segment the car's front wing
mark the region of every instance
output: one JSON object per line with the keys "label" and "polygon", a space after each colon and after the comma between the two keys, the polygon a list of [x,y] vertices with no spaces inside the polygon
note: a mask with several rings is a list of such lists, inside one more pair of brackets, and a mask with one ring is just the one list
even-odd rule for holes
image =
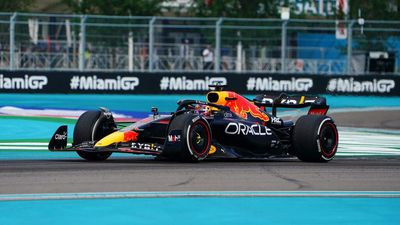
{"label": "car's front wing", "polygon": [[130,153],[139,154],[156,155],[160,155],[163,149],[163,145],[156,143],[147,143],[131,142],[121,143],[105,147],[95,147],[93,142],[85,142],[71,147],[61,148],[49,148],[50,151],[58,152],[59,151],[74,151],[97,152],[109,152]]}

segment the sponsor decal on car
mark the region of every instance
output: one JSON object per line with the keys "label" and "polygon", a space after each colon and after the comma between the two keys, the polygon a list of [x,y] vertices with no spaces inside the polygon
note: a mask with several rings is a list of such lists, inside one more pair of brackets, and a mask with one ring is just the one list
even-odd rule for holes
{"label": "sponsor decal on car", "polygon": [[67,133],[65,132],[62,133],[64,134],[55,134],[55,138],[54,136],[55,140],[65,140],[67,137]]}
{"label": "sponsor decal on car", "polygon": [[292,105],[296,105],[298,103],[296,99],[282,99],[280,103],[283,104]]}
{"label": "sponsor decal on car", "polygon": [[226,126],[225,131],[226,134],[235,135],[272,135],[272,131],[268,127],[257,124],[248,125],[238,122],[231,122]]}
{"label": "sponsor decal on car", "polygon": [[138,138],[139,133],[138,133],[134,131],[127,131],[123,133],[123,140],[127,142],[130,141],[136,141]]}
{"label": "sponsor decal on car", "polygon": [[233,116],[234,115],[230,112],[224,112],[224,117],[228,118],[232,118]]}
{"label": "sponsor decal on car", "polygon": [[112,112],[103,112],[103,115],[108,119],[110,119],[112,116]]}
{"label": "sponsor decal on car", "polygon": [[173,135],[168,135],[168,142],[180,142],[181,140],[181,135],[175,135],[171,134]]}
{"label": "sponsor decal on car", "polygon": [[271,117],[271,124],[281,125],[282,123],[281,119],[277,117]]}
{"label": "sponsor decal on car", "polygon": [[360,93],[364,92],[369,93],[390,93],[395,86],[395,81],[391,79],[376,79],[360,81],[355,80],[352,76],[349,78],[334,78],[329,80],[327,87],[327,91],[332,92],[339,92],[356,93]]}
{"label": "sponsor decal on car", "polygon": [[139,77],[123,76],[116,76],[116,78],[100,78],[95,75],[91,76],[73,76],[70,80],[70,90],[107,90],[122,91],[133,90],[139,85]]}
{"label": "sponsor decal on car", "polygon": [[292,76],[290,80],[281,80],[273,79],[273,77],[250,77],[247,81],[247,90],[250,91],[284,91],[301,92],[310,90],[313,86],[313,80],[310,78],[297,78],[293,77]]}
{"label": "sponsor decal on car", "polygon": [[134,149],[149,151],[161,151],[162,149],[160,145],[157,145],[152,143],[148,144],[150,143],[144,143],[134,142],[131,144],[131,148]]}
{"label": "sponsor decal on car", "polygon": [[161,78],[160,83],[160,89],[164,91],[169,90],[209,90],[209,85],[217,83],[222,85],[226,85],[228,80],[224,77],[211,77],[211,78],[207,76],[203,78],[197,79],[190,79],[185,76],[175,76],[167,77],[169,76],[165,76]]}
{"label": "sponsor decal on car", "polygon": [[48,85],[48,78],[45,76],[35,76],[37,75],[32,76],[26,75],[22,77],[9,77],[5,76],[2,74],[0,74],[0,89],[5,89],[26,90],[42,90],[44,86]]}
{"label": "sponsor decal on car", "polygon": [[249,116],[259,119],[265,122],[269,121],[269,117],[255,105],[251,103],[246,99],[235,93],[233,93],[229,92],[228,97],[236,100],[228,101],[226,102],[225,106],[229,107],[231,111],[232,111],[241,117],[247,120]]}
{"label": "sponsor decal on car", "polygon": [[278,140],[271,140],[270,147],[273,148],[279,148],[280,145],[280,141]]}

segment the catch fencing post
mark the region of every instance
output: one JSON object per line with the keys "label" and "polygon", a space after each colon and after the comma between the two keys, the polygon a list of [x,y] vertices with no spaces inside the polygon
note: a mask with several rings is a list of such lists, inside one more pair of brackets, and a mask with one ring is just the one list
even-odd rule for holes
{"label": "catch fencing post", "polygon": [[286,71],[286,61],[285,63],[286,57],[287,39],[287,26],[288,20],[282,20],[282,31],[281,36],[282,34],[281,41],[281,73],[285,73]]}
{"label": "catch fencing post", "polygon": [[128,68],[129,72],[132,72],[133,70],[134,65],[133,64],[133,55],[134,51],[133,53],[134,47],[133,37],[133,33],[131,30],[128,35]]}
{"label": "catch fencing post", "polygon": [[10,39],[9,58],[10,56],[9,70],[14,70],[15,68],[15,26],[17,14],[16,12],[11,16],[10,21]]}
{"label": "catch fencing post", "polygon": [[214,69],[216,73],[220,72],[221,53],[221,27],[223,20],[223,18],[219,18],[216,23],[215,40],[216,38],[215,55],[215,62]]}
{"label": "catch fencing post", "polygon": [[152,18],[149,23],[149,51],[148,55],[149,59],[149,69],[148,67],[149,72],[152,72],[153,70],[153,63],[154,45],[154,26],[156,19],[156,17],[152,17]]}
{"label": "catch fencing post", "polygon": [[80,37],[79,56],[79,71],[83,71],[85,67],[85,60],[86,42],[86,21],[87,17],[88,16],[84,15],[81,17],[80,30]]}

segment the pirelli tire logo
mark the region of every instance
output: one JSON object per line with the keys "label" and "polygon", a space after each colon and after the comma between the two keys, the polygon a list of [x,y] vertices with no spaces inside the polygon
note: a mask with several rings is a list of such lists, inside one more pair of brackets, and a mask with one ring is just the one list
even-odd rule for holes
{"label": "pirelli tire logo", "polygon": [[46,76],[38,75],[25,75],[22,77],[5,76],[2,74],[0,74],[0,89],[11,90],[42,90],[48,83],[48,79]]}
{"label": "pirelli tire logo", "polygon": [[292,77],[289,79],[274,79],[271,77],[250,77],[247,81],[247,91],[273,91],[280,92],[284,91],[297,92],[305,92],[310,90],[313,86],[313,80],[310,78],[298,78]]}
{"label": "pirelli tire logo", "polygon": [[338,93],[390,93],[395,87],[395,81],[391,79],[377,79],[358,81],[351,77],[349,78],[334,78],[329,80],[327,87],[327,92]]}
{"label": "pirelli tire logo", "polygon": [[171,90],[175,90],[175,91],[179,90],[186,91],[184,90],[193,91],[204,91],[209,90],[209,86],[210,84],[214,84],[227,85],[227,79],[224,77],[211,77],[205,76],[204,78],[194,79],[190,79],[185,76],[165,76],[161,78],[160,83],[160,89],[163,91]]}
{"label": "pirelli tire logo", "polygon": [[138,86],[140,82],[138,77],[130,76],[117,76],[114,78],[101,78],[95,75],[91,76],[73,76],[70,80],[70,86],[71,90],[97,90],[104,91],[102,90],[119,91],[130,91],[134,90]]}

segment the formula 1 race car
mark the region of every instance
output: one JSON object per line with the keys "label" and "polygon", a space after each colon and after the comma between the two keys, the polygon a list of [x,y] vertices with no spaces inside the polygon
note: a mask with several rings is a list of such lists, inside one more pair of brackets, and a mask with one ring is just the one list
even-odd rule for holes
{"label": "formula 1 race car", "polygon": [[[338,142],[338,132],[334,121],[326,115],[329,108],[324,97],[311,96],[290,96],[283,94],[278,96],[260,95],[251,100],[231,91],[224,91],[222,85],[210,85],[213,90],[208,93],[206,97],[207,101],[189,100],[182,100],[178,102],[177,110],[169,115],[159,115],[157,108],[152,108],[152,115],[144,119],[128,124],[115,121],[111,112],[104,108],[83,113],[79,118],[74,129],[72,147],[67,148],[67,126],[60,126],[51,139],[48,147],[50,151],[76,151],[82,158],[92,161],[106,160],[113,152],[153,155],[172,160],[193,162],[209,158],[268,158],[274,156],[295,156],[303,161],[316,162],[324,162],[332,160],[337,152]],[[300,117],[296,122],[284,120],[277,116],[277,108],[302,108],[310,107],[308,114]],[[267,107],[271,107],[271,113],[266,112]]]}

